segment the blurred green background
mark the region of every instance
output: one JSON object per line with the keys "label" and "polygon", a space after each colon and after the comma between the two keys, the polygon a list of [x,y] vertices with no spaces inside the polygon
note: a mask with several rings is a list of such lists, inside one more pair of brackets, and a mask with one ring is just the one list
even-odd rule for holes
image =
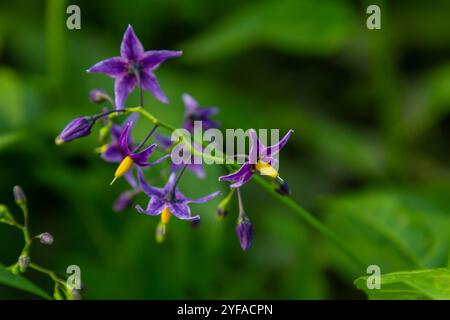
{"label": "blurred green background", "polygon": [[[85,69],[103,59],[118,55],[121,38],[128,23],[132,24],[145,49],[183,49],[184,57],[166,62],[156,73],[172,104],[164,106],[146,92],[146,107],[164,120],[179,126],[184,109],[180,98],[183,91],[192,94],[203,106],[218,105],[223,128],[281,128],[282,134],[291,128],[296,131],[281,155],[280,173],[291,185],[292,197],[332,228],[367,265],[378,264],[383,272],[447,266],[450,240],[450,112],[450,1],[398,1],[230,0],[226,1],[190,0],[79,1],[47,0],[33,1],[2,0],[0,4],[0,201],[14,209],[12,187],[20,183],[29,197],[32,233],[50,231],[56,239],[51,248],[37,244],[33,249],[34,260],[62,272],[71,264],[79,265],[86,288],[85,299],[237,299],[246,298],[303,299],[366,298],[352,283],[366,271],[356,269],[342,253],[320,235],[308,228],[296,215],[252,182],[242,189],[246,210],[254,225],[255,239],[248,253],[241,250],[234,231],[237,209],[235,201],[227,219],[219,222],[214,215],[219,199],[194,208],[202,217],[201,228],[195,229],[183,221],[171,220],[167,241],[159,246],[153,238],[158,219],[138,214],[132,209],[114,214],[111,204],[127,186],[124,180],[108,187],[116,166],[103,162],[93,151],[97,144],[97,127],[92,136],[60,147],[53,143],[58,133],[73,117],[98,113],[100,107],[89,102],[88,91],[97,86],[113,92],[113,80],[103,75],[86,74]],[[180,188],[192,198],[227,186],[216,181],[225,170],[220,166],[208,166],[206,183],[187,173]],[[13,264],[23,244],[19,231],[0,224],[0,263]],[[382,7],[382,31],[366,29],[366,6],[376,3]],[[76,3],[81,9],[81,30],[66,29],[67,5]],[[0,298],[29,298],[33,296],[0,285]],[[51,293],[52,282],[31,270],[27,276]],[[137,104],[137,91],[128,99],[129,106]],[[144,135],[146,127],[140,127],[135,136]],[[135,203],[146,204],[146,197],[140,196]]]}

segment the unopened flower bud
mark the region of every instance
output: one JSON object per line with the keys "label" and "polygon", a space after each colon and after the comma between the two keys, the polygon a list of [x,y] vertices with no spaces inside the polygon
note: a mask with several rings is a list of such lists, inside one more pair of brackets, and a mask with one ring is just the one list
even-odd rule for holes
{"label": "unopened flower bud", "polygon": [[55,140],[55,143],[58,145],[89,135],[91,132],[92,127],[95,121],[92,117],[80,117],[76,118],[69,123],[58,136]]}
{"label": "unopened flower bud", "polygon": [[25,194],[23,190],[20,186],[16,185],[17,186],[14,186],[13,190],[15,201],[16,203],[20,205],[26,203],[26,198]]}
{"label": "unopened flower bud", "polygon": [[38,237],[41,243],[47,245],[52,245],[54,241],[54,240],[53,236],[49,233],[47,232],[41,233]]}
{"label": "unopened flower bud", "polygon": [[201,223],[201,219],[200,218],[196,219],[190,220],[190,223],[193,228],[197,228],[199,227]]}
{"label": "unopened flower bud", "polygon": [[253,237],[253,228],[251,223],[247,216],[243,216],[245,217],[240,217],[236,226],[236,233],[240,242],[241,247],[244,251],[248,250],[251,245]]}
{"label": "unopened flower bud", "polygon": [[166,234],[166,226],[164,223],[160,222],[159,223],[156,229],[156,233],[155,234],[157,243],[161,243],[165,240]]}
{"label": "unopened flower bud", "polygon": [[114,201],[113,210],[116,212],[120,212],[125,210],[131,207],[132,203],[133,200],[136,194],[134,191],[126,191],[121,193],[115,202]]}
{"label": "unopened flower bud", "polygon": [[222,219],[226,217],[228,213],[228,206],[231,199],[235,191],[234,187],[233,189],[231,189],[227,196],[219,203],[216,213],[217,213],[217,217],[218,219]]}
{"label": "unopened flower bud", "polygon": [[89,94],[89,97],[91,101],[98,104],[99,103],[106,101],[108,97],[107,93],[104,90],[100,89],[92,89]]}
{"label": "unopened flower bud", "polygon": [[10,224],[13,223],[14,220],[9,210],[6,206],[1,204],[0,207],[0,223],[6,223]]}
{"label": "unopened flower bud", "polygon": [[278,193],[282,195],[289,195],[290,193],[290,189],[288,183],[284,181],[280,182],[277,181],[278,187],[274,190]]}
{"label": "unopened flower bud", "polygon": [[19,269],[22,273],[26,271],[27,267],[29,266],[30,260],[29,256],[27,255],[21,255],[18,260]]}

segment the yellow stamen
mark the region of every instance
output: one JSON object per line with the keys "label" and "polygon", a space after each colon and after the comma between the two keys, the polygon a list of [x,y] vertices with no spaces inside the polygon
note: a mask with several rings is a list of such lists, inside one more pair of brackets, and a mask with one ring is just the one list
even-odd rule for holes
{"label": "yellow stamen", "polygon": [[132,167],[133,163],[134,163],[132,158],[130,156],[126,156],[119,165],[115,173],[113,181],[111,182],[111,186],[115,181],[116,179],[122,176]]}
{"label": "yellow stamen", "polygon": [[278,172],[269,164],[260,160],[256,163],[255,168],[255,169],[261,173],[261,175],[266,175],[271,177],[274,178],[278,177]]}
{"label": "yellow stamen", "polygon": [[162,211],[161,216],[161,220],[163,224],[168,224],[170,220],[172,214],[171,213],[169,209],[167,208],[166,208]]}

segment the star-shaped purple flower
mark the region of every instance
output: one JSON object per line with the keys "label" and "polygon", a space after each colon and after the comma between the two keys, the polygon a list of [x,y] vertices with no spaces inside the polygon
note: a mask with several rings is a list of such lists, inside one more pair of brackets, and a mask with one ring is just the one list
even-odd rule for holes
{"label": "star-shaped purple flower", "polygon": [[103,73],[115,79],[115,103],[117,109],[123,109],[125,100],[137,83],[142,88],[152,93],[156,98],[164,103],[168,103],[168,99],[160,87],[156,77],[153,72],[161,63],[170,58],[178,57],[182,55],[181,51],[160,50],[156,51],[145,51],[141,43],[137,37],[131,25],[129,25],[123,37],[120,50],[120,56],[101,61],[90,68],[87,71],[91,73]]}
{"label": "star-shaped purple flower", "polygon": [[182,97],[186,110],[184,118],[183,128],[187,129],[190,133],[194,131],[194,121],[202,121],[202,129],[207,130],[211,128],[217,128],[221,125],[219,122],[211,119],[212,116],[216,115],[220,110],[216,107],[200,107],[197,101],[190,95],[185,93]]}
{"label": "star-shaped purple flower", "polygon": [[274,157],[285,145],[293,132],[293,130],[289,130],[288,132],[277,144],[267,147],[260,142],[254,129],[251,129],[249,133],[250,137],[251,145],[247,161],[235,172],[231,174],[219,177],[219,181],[228,181],[235,182],[229,186],[232,188],[238,188],[250,180],[253,175],[258,172],[262,175],[267,175],[273,178],[278,178],[278,172],[272,167],[276,161]]}
{"label": "star-shaped purple flower", "polygon": [[[118,167],[115,173],[114,179],[111,184],[118,178],[123,175],[127,173],[130,168],[135,164],[140,167],[145,167],[155,165],[165,160],[171,154],[168,154],[153,162],[148,162],[148,159],[153,151],[157,146],[157,144],[153,144],[141,151],[135,151],[130,150],[130,132],[133,125],[133,121],[129,121],[126,125],[119,137],[119,143],[120,149],[116,150],[114,156],[121,152],[122,158]],[[115,157],[110,154],[109,157],[111,158]]]}
{"label": "star-shaped purple flower", "polygon": [[186,220],[193,220],[200,219],[199,215],[191,216],[191,211],[188,203],[203,203],[209,201],[221,193],[219,191],[198,199],[189,199],[180,192],[176,186],[176,177],[175,173],[171,173],[167,182],[163,188],[158,188],[148,185],[141,170],[138,170],[138,176],[140,187],[150,198],[147,208],[144,210],[140,205],[136,205],[136,209],[139,213],[143,213],[154,216],[162,214],[162,222],[167,224],[172,214],[179,219]]}

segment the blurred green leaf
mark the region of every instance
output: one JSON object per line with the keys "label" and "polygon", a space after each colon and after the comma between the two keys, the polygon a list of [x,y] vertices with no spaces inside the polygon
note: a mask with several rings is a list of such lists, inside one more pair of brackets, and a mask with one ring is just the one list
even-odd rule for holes
{"label": "blurred green leaf", "polygon": [[367,280],[368,276],[364,276],[357,279],[354,282],[357,288],[364,291],[368,295],[369,299],[425,299],[450,300],[450,269],[439,268],[438,269],[418,270],[411,271],[397,272],[381,275],[381,289],[367,289]]}
{"label": "blurred green leaf", "polygon": [[[389,272],[422,268],[423,266],[434,267],[445,265],[449,247],[449,237],[450,223],[449,216],[438,210],[425,201],[412,195],[394,190],[364,192],[338,198],[328,203],[328,210],[327,223],[352,249],[368,265],[374,264],[380,266],[382,272]],[[337,254],[336,264],[341,265],[339,269],[355,275],[355,273],[347,263],[344,264],[345,258]]]}
{"label": "blurred green leaf", "polygon": [[197,62],[215,60],[239,53],[259,45],[273,47],[286,52],[296,54],[308,54],[317,55],[330,54],[339,50],[348,43],[354,31],[355,19],[348,4],[342,1],[333,1],[319,2],[311,0],[273,0],[244,5],[235,12],[204,33],[189,42],[185,45],[186,59]]}
{"label": "blurred green leaf", "polygon": [[51,297],[41,289],[27,279],[19,275],[16,275],[12,273],[2,265],[0,263],[0,283],[8,286],[29,292],[46,299],[51,299]]}
{"label": "blurred green leaf", "polygon": [[22,124],[24,117],[24,113],[22,99],[22,93],[21,84],[15,72],[9,69],[0,66],[0,90],[1,94],[0,105],[0,132],[4,132],[18,127]]}
{"label": "blurred green leaf", "polygon": [[427,73],[419,82],[418,86],[411,89],[409,100],[408,109],[403,122],[408,137],[413,138],[419,135],[437,123],[442,117],[450,112],[450,92],[448,89],[450,86],[450,64],[445,64]]}

